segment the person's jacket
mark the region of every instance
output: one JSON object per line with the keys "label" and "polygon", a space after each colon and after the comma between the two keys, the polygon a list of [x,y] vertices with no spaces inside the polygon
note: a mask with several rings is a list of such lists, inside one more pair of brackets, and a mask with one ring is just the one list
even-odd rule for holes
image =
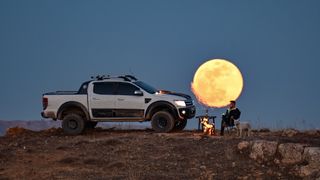
{"label": "person's jacket", "polygon": [[238,108],[234,108],[236,109],[231,109],[231,110],[229,109],[226,111],[225,116],[227,120],[230,120],[232,116],[234,120],[236,120],[240,118],[241,112]]}

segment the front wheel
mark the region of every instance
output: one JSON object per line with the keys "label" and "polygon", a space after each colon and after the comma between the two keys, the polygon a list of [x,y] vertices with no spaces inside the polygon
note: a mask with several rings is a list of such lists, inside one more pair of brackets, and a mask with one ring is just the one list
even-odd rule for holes
{"label": "front wheel", "polygon": [[168,112],[166,111],[160,111],[158,112],[157,112],[152,116],[151,123],[153,129],[157,132],[171,132],[169,131],[173,130],[175,124],[173,116]]}
{"label": "front wheel", "polygon": [[81,134],[85,128],[85,122],[83,118],[80,115],[76,114],[67,114],[63,119],[62,123],[62,127],[65,133],[70,135],[74,135]]}
{"label": "front wheel", "polygon": [[186,127],[187,123],[187,119],[183,119],[185,120],[178,121],[175,123],[174,130],[181,131]]}

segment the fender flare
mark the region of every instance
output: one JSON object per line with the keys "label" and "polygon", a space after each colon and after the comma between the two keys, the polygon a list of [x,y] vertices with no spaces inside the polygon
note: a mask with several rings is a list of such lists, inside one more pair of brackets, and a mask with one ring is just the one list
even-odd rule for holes
{"label": "fender flare", "polygon": [[177,109],[172,103],[165,101],[156,101],[149,105],[146,111],[146,119],[151,119],[152,115],[153,114],[155,109],[160,107],[167,108],[171,111],[170,112],[174,117],[176,119],[179,117]]}
{"label": "fender flare", "polygon": [[60,106],[57,112],[57,118],[61,120],[62,114],[66,109],[73,107],[80,108],[81,110],[85,115],[86,116],[86,120],[90,120],[90,116],[88,111],[86,107],[82,104],[78,102],[72,101],[70,101],[65,103]]}

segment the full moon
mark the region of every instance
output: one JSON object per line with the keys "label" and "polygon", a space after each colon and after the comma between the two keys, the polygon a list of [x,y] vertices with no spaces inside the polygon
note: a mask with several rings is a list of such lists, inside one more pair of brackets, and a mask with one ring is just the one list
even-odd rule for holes
{"label": "full moon", "polygon": [[240,95],[242,91],[243,85],[243,80],[242,75],[239,69],[232,63],[226,60],[220,59],[213,59],[215,60],[210,60],[202,64],[197,70],[194,76],[191,86],[192,91],[200,103],[209,107],[221,108],[227,106],[230,102],[230,100],[236,100]]}

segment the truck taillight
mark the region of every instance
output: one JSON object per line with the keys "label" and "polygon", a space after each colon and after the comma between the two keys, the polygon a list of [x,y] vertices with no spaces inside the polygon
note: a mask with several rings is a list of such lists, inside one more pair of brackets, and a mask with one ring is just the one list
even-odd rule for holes
{"label": "truck taillight", "polygon": [[47,108],[48,104],[48,98],[44,97],[42,98],[43,110],[45,110]]}

